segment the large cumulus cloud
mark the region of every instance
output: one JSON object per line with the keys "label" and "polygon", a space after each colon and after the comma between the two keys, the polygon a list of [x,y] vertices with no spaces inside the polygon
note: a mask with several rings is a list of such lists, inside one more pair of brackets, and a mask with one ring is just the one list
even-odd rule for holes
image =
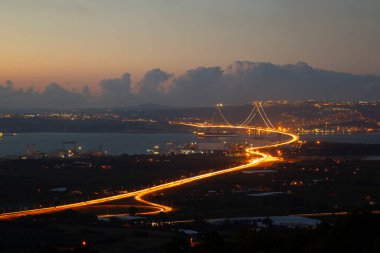
{"label": "large cumulus cloud", "polygon": [[94,96],[88,86],[84,87],[82,91],[69,90],[55,83],[50,84],[41,92],[34,91],[33,87],[26,89],[15,89],[12,82],[8,81],[0,87],[0,107],[17,108],[37,107],[44,108],[117,107],[123,107],[146,103],[157,103],[170,105],[195,106],[212,105],[219,102],[233,104],[246,103],[253,100],[272,99],[287,99],[294,100],[307,99],[330,100],[365,100],[380,99],[380,76],[369,75],[365,76],[323,70],[314,68],[305,63],[301,62],[295,64],[279,65],[259,62],[237,61],[225,68],[217,67],[200,67],[192,69],[181,75],[175,76],[158,68],[148,71],[137,84],[137,92],[131,92],[132,85],[130,73],[125,73],[120,77],[102,80],[99,84],[101,93]]}
{"label": "large cumulus cloud", "polygon": [[275,65],[270,63],[239,61],[230,65],[223,71],[219,68],[199,68],[188,72],[184,75],[174,80],[173,89],[169,96],[173,96],[168,100],[178,103],[176,97],[187,98],[182,101],[189,105],[194,104],[212,104],[219,102],[234,104],[251,102],[252,100],[271,99],[283,99],[298,100],[307,99],[330,100],[365,100],[380,99],[380,76],[373,76],[369,75],[365,76],[330,71],[313,68],[304,62],[299,62],[295,64],[279,65]]}
{"label": "large cumulus cloud", "polygon": [[101,94],[101,100],[98,106],[116,107],[120,107],[129,105],[134,103],[134,96],[131,91],[131,77],[129,73],[124,73],[120,78],[108,79],[104,80],[100,82]]}
{"label": "large cumulus cloud", "polygon": [[234,97],[239,97],[245,101],[252,99],[309,99],[332,100],[380,99],[380,76],[363,76],[316,69],[302,62],[292,65],[276,65],[268,63],[236,62],[227,68],[224,77],[224,85],[228,88],[236,89]]}
{"label": "large cumulus cloud", "polygon": [[36,92],[33,87],[26,89],[18,89],[14,88],[12,81],[7,81],[5,86],[0,86],[0,107],[5,108],[69,108],[80,107],[88,103],[92,98],[81,93],[75,91],[71,91],[64,88],[56,83],[52,83],[46,86],[42,92]]}
{"label": "large cumulus cloud", "polygon": [[168,73],[157,68],[149,71],[144,75],[143,79],[139,82],[138,86],[139,90],[137,94],[138,100],[142,102],[157,103],[164,103],[166,98],[166,91],[170,91],[171,87],[170,87],[168,82],[174,75]]}
{"label": "large cumulus cloud", "polygon": [[199,68],[187,71],[185,74],[173,80],[172,87],[168,94],[168,101],[174,104],[181,105],[191,105],[193,106],[214,104],[215,102],[220,101],[219,95],[221,91],[218,89],[222,88],[223,80],[223,70],[219,67],[211,67],[207,68],[203,67],[199,67]]}

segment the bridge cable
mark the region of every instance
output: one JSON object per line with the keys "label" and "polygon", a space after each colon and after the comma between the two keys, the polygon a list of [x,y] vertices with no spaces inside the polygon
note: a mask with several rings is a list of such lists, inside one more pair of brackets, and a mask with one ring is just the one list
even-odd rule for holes
{"label": "bridge cable", "polygon": [[256,106],[261,117],[263,121],[267,127],[267,128],[271,128],[264,117],[263,116],[263,115],[260,109],[256,103],[255,102],[255,106]]}
{"label": "bridge cable", "polygon": [[214,120],[217,113],[217,108],[215,108],[214,112],[211,119],[211,123],[214,123]]}
{"label": "bridge cable", "polygon": [[274,130],[275,128],[273,124],[272,124],[267,115],[263,108],[261,103],[259,103],[259,107],[260,106],[263,113],[267,120],[267,121]]}
{"label": "bridge cable", "polygon": [[250,120],[243,125],[241,126],[248,126],[253,120],[257,114],[257,112],[255,112],[253,116],[252,116]]}
{"label": "bridge cable", "polygon": [[249,124],[254,118],[256,116],[257,112],[255,112],[256,108],[257,107],[253,107],[250,113],[246,119],[240,124],[237,126],[245,126]]}
{"label": "bridge cable", "polygon": [[[274,125],[272,124],[264,110],[261,104],[262,103],[255,103],[255,105],[246,119],[242,123],[237,125],[238,126],[245,126],[249,124],[255,117],[257,115],[257,111],[259,113],[263,121],[267,127],[268,128],[275,129]],[[222,112],[219,105],[217,105],[216,108],[218,111],[221,117],[226,124],[230,126],[233,126],[226,118]],[[213,118],[214,118],[216,113],[215,111]],[[257,110],[256,112],[254,111]]]}
{"label": "bridge cable", "polygon": [[232,125],[225,117],[222,112],[219,105],[218,107],[217,105],[217,109],[218,109],[220,114],[222,118],[225,122],[227,125],[232,126]]}

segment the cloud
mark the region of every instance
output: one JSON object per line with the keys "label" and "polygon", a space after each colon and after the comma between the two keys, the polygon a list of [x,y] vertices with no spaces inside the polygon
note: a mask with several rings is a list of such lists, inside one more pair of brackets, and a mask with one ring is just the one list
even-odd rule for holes
{"label": "cloud", "polygon": [[162,103],[166,98],[166,94],[165,94],[168,89],[170,90],[170,85],[168,82],[174,75],[168,73],[161,70],[157,68],[146,72],[142,80],[138,84],[138,93],[137,95],[139,100],[143,102],[145,101],[151,103]]}
{"label": "cloud", "polygon": [[110,107],[115,107],[126,106],[134,103],[134,96],[131,92],[131,77],[129,73],[125,73],[120,77],[122,78],[107,79],[100,82],[100,86],[102,93],[99,99],[101,103],[98,105]]}
{"label": "cloud", "polygon": [[195,106],[213,105],[219,102],[230,104],[248,103],[254,100],[275,99],[300,100],[305,99],[330,100],[367,100],[380,99],[380,76],[369,75],[365,76],[336,72],[314,68],[303,62],[299,62],[295,64],[277,65],[270,63],[242,61],[237,61],[223,69],[217,66],[213,67],[200,67],[192,69],[181,75],[175,76],[158,68],[148,71],[136,85],[139,91],[133,93],[130,73],[125,73],[121,77],[102,80],[99,85],[101,91],[99,95],[92,94],[89,87],[85,85],[81,92],[67,89],[56,83],[51,83],[41,92],[37,92],[31,87],[27,89],[16,89],[11,81],[6,81],[5,85],[0,85],[0,107],[5,108],[74,108],[97,107],[123,107],[146,103],[157,103],[170,105]]}
{"label": "cloud", "polygon": [[175,104],[190,105],[210,105],[219,102],[233,104],[248,103],[254,100],[275,99],[302,100],[306,99],[329,100],[357,100],[380,99],[380,76],[365,76],[342,73],[318,69],[314,68],[303,62],[299,62],[295,64],[280,65],[276,65],[269,63],[242,61],[237,61],[227,67],[224,71],[220,67],[210,68],[199,68],[188,72],[174,81],[173,89],[169,93],[169,100]]}
{"label": "cloud", "polygon": [[309,99],[334,100],[379,99],[380,76],[363,76],[316,69],[302,62],[292,65],[276,65],[268,63],[236,62],[229,66],[224,77],[227,86],[237,88],[238,92],[234,94],[234,97],[239,97],[244,100],[255,99]]}
{"label": "cloud", "polygon": [[60,86],[60,85],[56,83],[52,83],[48,85],[47,85],[45,89],[41,95],[40,94],[40,99],[42,99],[41,103],[41,107],[42,105],[55,104],[59,105],[62,107],[67,108],[80,106],[83,103],[82,98],[82,94],[78,93],[74,91],[70,91]]}
{"label": "cloud", "polygon": [[83,94],[72,91],[65,89],[57,83],[52,83],[46,86],[43,92],[36,92],[33,87],[31,87],[25,90],[23,89],[18,89],[14,88],[12,81],[7,81],[5,86],[0,86],[0,107],[5,108],[69,108],[87,106],[88,99],[83,96]]}
{"label": "cloud", "polygon": [[185,74],[177,78],[173,81],[172,87],[167,96],[167,100],[174,104],[181,105],[188,105],[192,106],[203,105],[208,105],[213,104],[221,98],[219,97],[221,85],[223,82],[223,70],[219,67],[199,67],[199,68],[187,71]]}

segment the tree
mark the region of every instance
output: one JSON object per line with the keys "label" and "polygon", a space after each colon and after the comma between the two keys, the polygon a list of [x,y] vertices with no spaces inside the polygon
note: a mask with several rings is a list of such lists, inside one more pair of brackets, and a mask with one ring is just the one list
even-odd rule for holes
{"label": "tree", "polygon": [[132,206],[128,208],[127,213],[131,216],[135,216],[137,213],[137,208],[134,206]]}

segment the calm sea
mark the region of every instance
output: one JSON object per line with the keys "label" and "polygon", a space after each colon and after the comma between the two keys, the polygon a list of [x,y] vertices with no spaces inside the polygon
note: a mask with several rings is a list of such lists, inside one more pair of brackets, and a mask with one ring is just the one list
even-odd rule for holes
{"label": "calm sea", "polygon": [[[27,144],[35,144],[38,151],[48,153],[63,148],[63,142],[69,142],[74,141],[85,150],[99,150],[100,147],[108,153],[114,155],[126,153],[129,154],[146,154],[148,149],[158,144],[161,147],[165,147],[167,142],[171,142],[177,145],[185,144],[190,142],[199,141],[193,134],[138,134],[116,133],[20,133],[16,136],[6,135],[0,141],[0,157],[11,155],[21,155],[25,153]],[[380,133],[341,135],[302,135],[301,140],[323,140],[333,142],[357,143],[380,144]],[[216,140],[206,140],[211,142]]]}
{"label": "calm sea", "polygon": [[196,140],[195,136],[191,134],[137,134],[115,133],[20,133],[16,136],[5,136],[0,141],[0,156],[13,155],[20,155],[25,153],[27,144],[35,144],[38,151],[48,153],[55,150],[69,147],[70,145],[63,146],[63,142],[70,142],[74,141],[86,151],[103,149],[107,151],[107,153],[115,155],[124,153],[129,154],[146,154],[148,149],[154,146],[154,145],[165,146],[167,142],[172,142],[178,145],[191,142]]}

